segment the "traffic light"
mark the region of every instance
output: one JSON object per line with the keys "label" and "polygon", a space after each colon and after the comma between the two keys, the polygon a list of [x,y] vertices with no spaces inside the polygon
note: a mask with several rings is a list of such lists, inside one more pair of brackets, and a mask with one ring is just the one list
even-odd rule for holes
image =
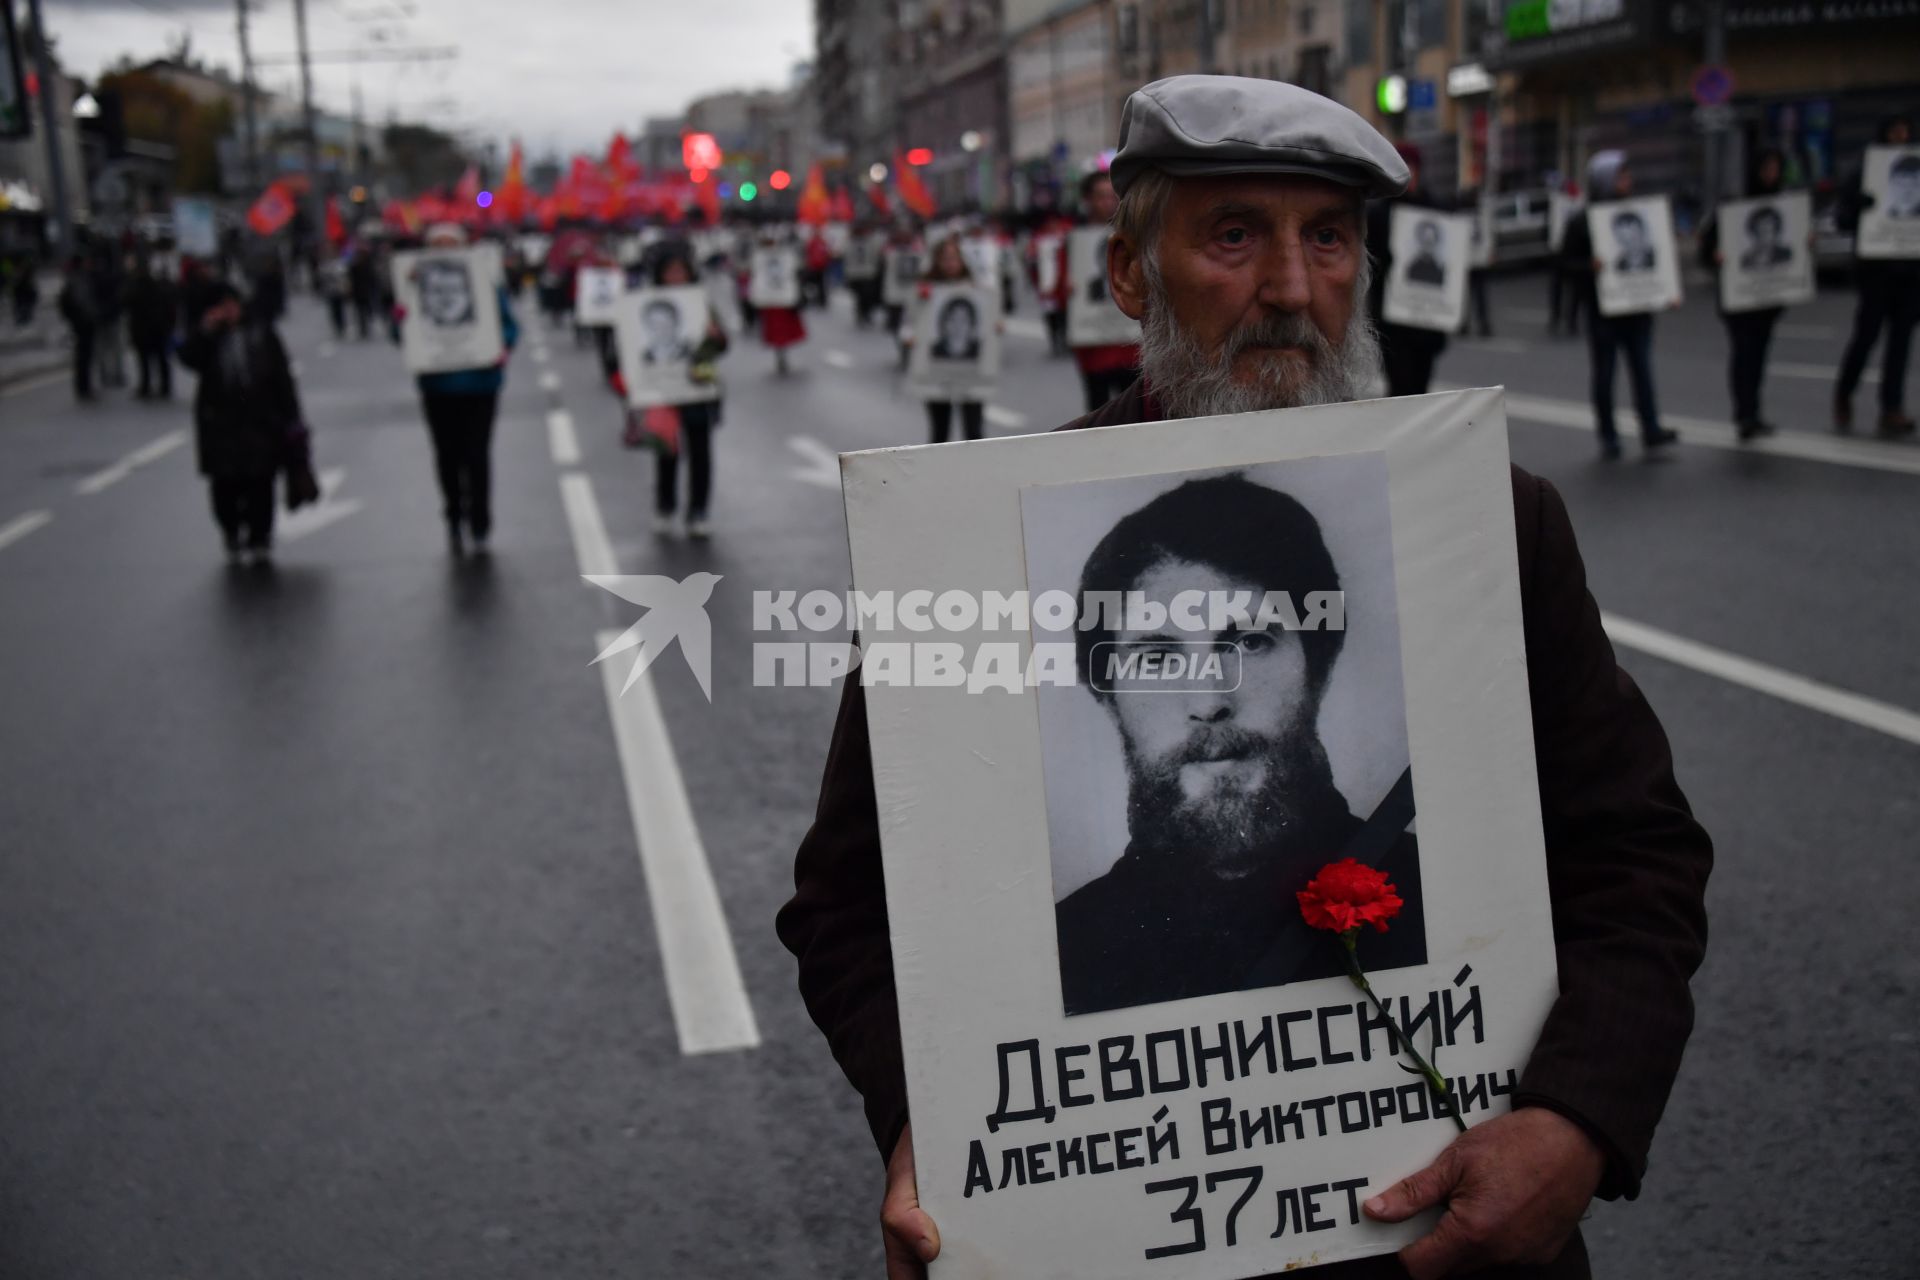
{"label": "traffic light", "polygon": [[784,191],[791,185],[792,179],[790,173],[783,169],[776,169],[769,177],[768,184],[775,191]]}
{"label": "traffic light", "polygon": [[920,147],[908,150],[905,154],[905,158],[908,164],[916,166],[923,166],[931,163],[934,154],[929,148]]}

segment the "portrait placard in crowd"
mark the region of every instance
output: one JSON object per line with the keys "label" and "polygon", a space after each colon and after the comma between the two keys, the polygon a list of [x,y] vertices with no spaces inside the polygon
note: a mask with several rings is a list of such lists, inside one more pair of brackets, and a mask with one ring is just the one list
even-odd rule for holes
{"label": "portrait placard in crowd", "polygon": [[626,273],[622,268],[609,266],[582,266],[576,271],[574,320],[578,325],[593,327],[610,326],[616,323],[621,299],[626,292]]}
{"label": "portrait placard in crowd", "polygon": [[999,281],[999,268],[1000,246],[990,235],[972,235],[962,239],[960,245],[963,258],[975,283],[984,288],[997,288]]}
{"label": "portrait placard in crowd", "polygon": [[1586,214],[1595,257],[1600,264],[1596,279],[1600,313],[1609,316],[1667,310],[1683,300],[1678,255],[1670,204],[1665,195],[1604,202],[1587,207]]}
{"label": "portrait placard in crowd", "polygon": [[759,245],[754,248],[750,261],[748,300],[754,308],[795,308],[801,304],[800,255],[793,246],[783,245]]}
{"label": "portrait placard in crowd", "polygon": [[1472,232],[1470,262],[1473,269],[1484,270],[1494,265],[1497,243],[1497,236],[1492,205],[1482,200],[1471,212]]}
{"label": "portrait placard in crowd", "polygon": [[640,408],[714,400],[720,395],[717,379],[695,380],[693,358],[705,339],[709,315],[708,293],[701,284],[645,288],[623,295],[616,309],[616,337],[620,367],[629,407]]}
{"label": "portrait placard in crowd", "polygon": [[991,395],[998,378],[1000,350],[996,295],[992,289],[963,281],[931,285],[929,297],[920,303],[916,319],[915,340],[908,370],[909,391],[926,400],[982,400]]}
{"label": "portrait placard in crowd", "polygon": [[1860,257],[1879,259],[1920,258],[1920,146],[1871,146],[1866,149],[1862,174],[1862,191],[1870,199],[1861,210],[1857,232],[1857,252]]}
{"label": "portrait placard in crowd", "polygon": [[1391,207],[1389,234],[1392,259],[1384,294],[1383,315],[1391,323],[1453,334],[1464,324],[1474,218],[1398,203]]}
{"label": "portrait placard in crowd", "polygon": [[828,222],[821,229],[823,239],[831,255],[844,259],[852,242],[851,226],[844,222]]}
{"label": "portrait placard in crowd", "polygon": [[1065,237],[1054,234],[1037,236],[1033,242],[1036,283],[1036,291],[1042,299],[1051,299],[1058,289],[1060,269],[1060,247]]}
{"label": "portrait placard in crowd", "polygon": [[500,314],[494,288],[502,273],[498,245],[486,244],[456,248],[397,251],[392,264],[394,295],[405,314],[402,330],[402,354],[409,372],[417,374],[491,367],[505,351]]}
{"label": "portrait placard in crowd", "polygon": [[1809,239],[1812,225],[1811,196],[1803,190],[1723,203],[1718,212],[1721,308],[1729,313],[1800,304],[1814,300],[1816,289],[1814,263]]}
{"label": "portrait placard in crowd", "polygon": [[1122,313],[1112,298],[1107,277],[1107,244],[1111,234],[1105,226],[1077,227],[1068,236],[1067,342],[1076,347],[1139,342],[1140,323]]}
{"label": "portrait placard in crowd", "polygon": [[[899,617],[862,626],[863,663],[881,841],[918,1192],[943,1237],[939,1275],[1233,1280],[1394,1251],[1430,1229],[1431,1217],[1393,1226],[1368,1220],[1359,1205],[1432,1160],[1458,1131],[1506,1110],[1557,990],[1528,692],[1501,393],[1476,391],[995,440],[961,449],[894,449],[842,459],[855,589],[863,593],[932,592],[932,630]],[[1380,1006],[1352,985],[1341,935],[1310,908],[1326,867],[1352,859],[1392,885],[1396,904],[1354,942]],[[1408,1074],[1388,1017],[1435,1054],[1448,1091]],[[946,592],[1025,600],[1025,613],[950,607]],[[924,644],[941,645],[947,678],[914,678]]]}
{"label": "portrait placard in crowd", "polygon": [[873,279],[880,275],[885,238],[878,233],[868,232],[854,235],[849,242],[844,260],[844,271],[847,279],[863,281]]}
{"label": "portrait placard in crowd", "polygon": [[890,307],[904,307],[911,304],[916,296],[922,258],[921,250],[911,245],[889,245],[882,253],[882,303]]}
{"label": "portrait placard in crowd", "polygon": [[1553,190],[1548,193],[1548,242],[1550,250],[1557,253],[1563,245],[1567,225],[1572,217],[1586,208],[1586,202],[1583,196],[1572,195],[1560,190]]}

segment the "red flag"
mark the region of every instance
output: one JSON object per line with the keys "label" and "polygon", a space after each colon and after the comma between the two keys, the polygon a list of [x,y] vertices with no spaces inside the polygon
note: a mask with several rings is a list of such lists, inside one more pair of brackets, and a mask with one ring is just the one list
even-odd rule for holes
{"label": "red flag", "polygon": [[338,203],[338,196],[329,196],[325,205],[325,235],[330,244],[339,245],[347,239],[348,231]]}
{"label": "red flag", "polygon": [[619,179],[631,179],[638,177],[638,164],[633,160],[630,145],[623,134],[616,133],[609,146],[604,166],[609,176]]}
{"label": "red flag", "polygon": [[278,232],[294,217],[295,203],[285,184],[277,180],[270,184],[250,209],[247,220],[251,229],[261,236],[270,236]]}
{"label": "red flag", "polygon": [[871,202],[882,216],[890,216],[893,212],[891,202],[884,188],[878,183],[867,186],[867,193]]}
{"label": "red flag", "polygon": [[695,201],[704,213],[707,222],[712,225],[717,225],[720,220],[720,201],[715,180],[710,177],[705,181],[695,184],[694,191]]}
{"label": "red flag", "polygon": [[803,224],[820,225],[828,221],[831,215],[831,206],[820,164],[816,162],[811,168],[804,188],[797,203],[797,220]]}
{"label": "red flag", "polygon": [[936,210],[935,201],[915,169],[906,162],[903,155],[896,150],[894,169],[897,190],[903,203],[914,212],[924,218],[932,218]]}
{"label": "red flag", "polygon": [[834,189],[830,204],[830,220],[840,222],[851,222],[855,220],[856,213],[851,196],[845,186]]}

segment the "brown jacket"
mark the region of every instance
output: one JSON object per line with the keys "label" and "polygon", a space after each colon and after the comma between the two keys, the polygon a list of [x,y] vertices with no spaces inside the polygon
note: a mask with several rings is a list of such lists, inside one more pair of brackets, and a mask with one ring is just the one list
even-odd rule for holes
{"label": "brown jacket", "polygon": [[[1580,1123],[1608,1154],[1602,1197],[1634,1197],[1694,1019],[1688,981],[1703,957],[1707,932],[1703,897],[1713,849],[1676,783],[1667,736],[1636,686],[1618,666],[1592,597],[1564,503],[1550,484],[1515,467],[1511,475],[1536,759],[1561,991],[1522,1077],[1514,1103],[1549,1107]],[[863,686],[849,679],[831,744],[816,817],[796,856],[796,893],[778,915],[778,935],[799,960],[801,993],[848,1079],[861,1094],[883,1161],[908,1120]],[[1138,380],[1116,401],[1062,429],[1156,420],[1160,415]],[[1501,1274],[1567,1278],[1587,1275],[1585,1251],[1577,1236],[1555,1265]],[[1391,1256],[1330,1267],[1321,1274],[1346,1280],[1405,1275]]]}

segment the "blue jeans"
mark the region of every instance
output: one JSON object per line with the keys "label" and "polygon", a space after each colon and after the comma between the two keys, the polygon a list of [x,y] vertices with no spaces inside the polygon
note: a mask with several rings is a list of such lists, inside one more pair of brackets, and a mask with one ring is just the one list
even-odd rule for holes
{"label": "blue jeans", "polygon": [[1588,333],[1592,368],[1592,400],[1601,441],[1614,445],[1618,440],[1614,416],[1614,380],[1618,355],[1624,351],[1643,440],[1652,438],[1660,430],[1652,377],[1651,350],[1653,315],[1644,313],[1614,317],[1591,315]]}

